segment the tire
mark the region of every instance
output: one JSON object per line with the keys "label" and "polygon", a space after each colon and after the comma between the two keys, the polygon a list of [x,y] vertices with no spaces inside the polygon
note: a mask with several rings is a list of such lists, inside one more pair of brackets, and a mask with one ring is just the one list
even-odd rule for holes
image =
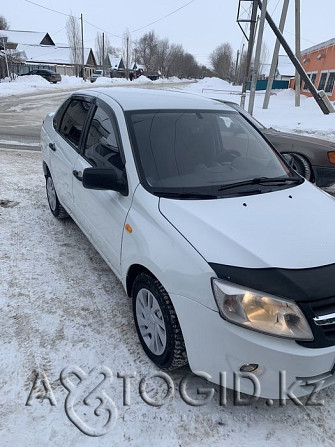
{"label": "tire", "polygon": [[46,191],[49,207],[52,213],[55,217],[59,219],[63,219],[68,217],[68,214],[59,201],[58,198],[51,175],[50,176],[50,172],[46,177]]}
{"label": "tire", "polygon": [[159,367],[166,370],[171,370],[179,368],[187,364],[188,362],[183,336],[176,313],[169,296],[158,280],[145,273],[141,273],[135,280],[132,291],[133,307],[133,312],[136,329],[143,348],[149,358]]}
{"label": "tire", "polygon": [[293,166],[292,166],[295,171],[309,181],[313,181],[313,176],[312,169],[309,162],[302,156],[298,154],[294,153],[289,154],[293,157]]}

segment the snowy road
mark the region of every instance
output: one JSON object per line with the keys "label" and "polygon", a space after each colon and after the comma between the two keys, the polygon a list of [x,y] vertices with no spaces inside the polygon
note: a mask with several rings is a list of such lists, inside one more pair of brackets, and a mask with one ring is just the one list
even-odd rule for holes
{"label": "snowy road", "polygon": [[[60,85],[49,85],[54,88],[50,90],[43,90],[32,93],[24,93],[11,96],[5,96],[1,98],[0,119],[0,148],[40,150],[39,143],[40,132],[43,120],[48,113],[55,111],[65,98],[75,90],[85,88],[95,88],[100,85],[97,83],[93,83],[88,83],[74,86],[70,84],[67,88]],[[125,82],[116,84],[128,87],[155,88],[166,88],[167,84],[156,81],[146,84]],[[191,83],[189,82],[171,82],[170,85],[182,88]],[[101,84],[102,86],[113,88],[113,84]]]}
{"label": "snowy road", "polygon": [[[210,403],[200,407],[191,406],[182,401],[177,386],[188,371],[187,367],[170,375],[175,385],[175,395],[164,401],[166,388],[160,379],[148,380],[147,392],[153,399],[167,403],[159,408],[147,404],[140,398],[138,388],[141,378],[148,378],[158,371],[143,352],[137,339],[132,319],[131,304],[115,276],[71,219],[58,222],[49,211],[45,196],[40,154],[35,152],[0,149],[0,220],[1,238],[0,261],[0,291],[2,340],[0,354],[0,446],[124,446],[208,446],[221,445],[257,446],[261,445],[282,446],[333,446],[335,442],[335,386],[322,391],[316,398],[325,402],[322,406],[297,407],[289,401],[282,407],[276,403],[269,408],[263,399],[248,406],[234,406],[232,393],[228,391],[226,406],[219,406],[218,387],[202,382],[201,387],[214,388],[215,394]],[[118,411],[118,418],[115,426],[104,436],[96,438],[85,435],[69,420],[64,407],[68,393],[59,380],[61,371],[67,367],[79,367],[86,373],[102,364],[114,373],[113,383],[106,385],[106,392],[114,401]],[[91,408],[84,405],[79,394],[75,409],[89,425],[99,424]],[[116,377],[118,372],[136,373],[136,377],[130,380],[129,405],[124,405],[122,379]],[[205,396],[196,396],[197,378],[189,383],[189,395],[199,400]],[[97,377],[92,374],[87,377],[92,390],[97,383]],[[36,388],[32,389],[38,372]],[[73,379],[75,389],[78,380]]]}

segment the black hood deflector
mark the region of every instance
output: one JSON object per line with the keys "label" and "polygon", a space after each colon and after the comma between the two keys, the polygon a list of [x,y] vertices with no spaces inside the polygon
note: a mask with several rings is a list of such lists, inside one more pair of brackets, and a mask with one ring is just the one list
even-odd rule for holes
{"label": "black hood deflector", "polygon": [[293,300],[299,302],[307,302],[329,298],[335,296],[335,264],[311,268],[301,269],[267,268],[249,268],[232,266],[213,263],[208,263],[219,278],[245,287],[268,293],[272,295]]}

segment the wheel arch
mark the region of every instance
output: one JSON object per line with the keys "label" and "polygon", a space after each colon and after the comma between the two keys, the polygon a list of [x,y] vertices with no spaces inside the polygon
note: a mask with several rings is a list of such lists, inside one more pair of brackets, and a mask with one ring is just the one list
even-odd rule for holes
{"label": "wheel arch", "polygon": [[293,157],[294,163],[301,163],[304,170],[305,170],[305,174],[308,176],[301,174],[311,182],[315,182],[313,167],[313,166],[309,158],[304,154],[297,151],[291,151],[289,152],[285,152],[285,153],[290,155]]}
{"label": "wheel arch", "polygon": [[44,176],[47,177],[50,173],[50,171],[45,161],[44,160],[42,164],[43,168]]}
{"label": "wheel arch", "polygon": [[160,281],[149,269],[144,266],[140,264],[134,264],[129,267],[129,268],[127,272],[126,279],[126,292],[129,298],[131,294],[134,282],[137,276],[142,273],[145,273],[152,277],[160,282]]}

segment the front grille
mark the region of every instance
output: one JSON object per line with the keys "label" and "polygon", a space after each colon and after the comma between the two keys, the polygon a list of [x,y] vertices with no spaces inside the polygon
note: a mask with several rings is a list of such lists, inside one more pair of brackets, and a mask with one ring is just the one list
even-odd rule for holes
{"label": "front grille", "polygon": [[[315,339],[312,341],[296,342],[299,344],[306,347],[315,348],[327,347],[335,345],[335,296],[330,298],[319,301],[311,302],[304,302],[298,303],[302,309],[310,325]],[[325,316],[328,316],[326,320]]]}

